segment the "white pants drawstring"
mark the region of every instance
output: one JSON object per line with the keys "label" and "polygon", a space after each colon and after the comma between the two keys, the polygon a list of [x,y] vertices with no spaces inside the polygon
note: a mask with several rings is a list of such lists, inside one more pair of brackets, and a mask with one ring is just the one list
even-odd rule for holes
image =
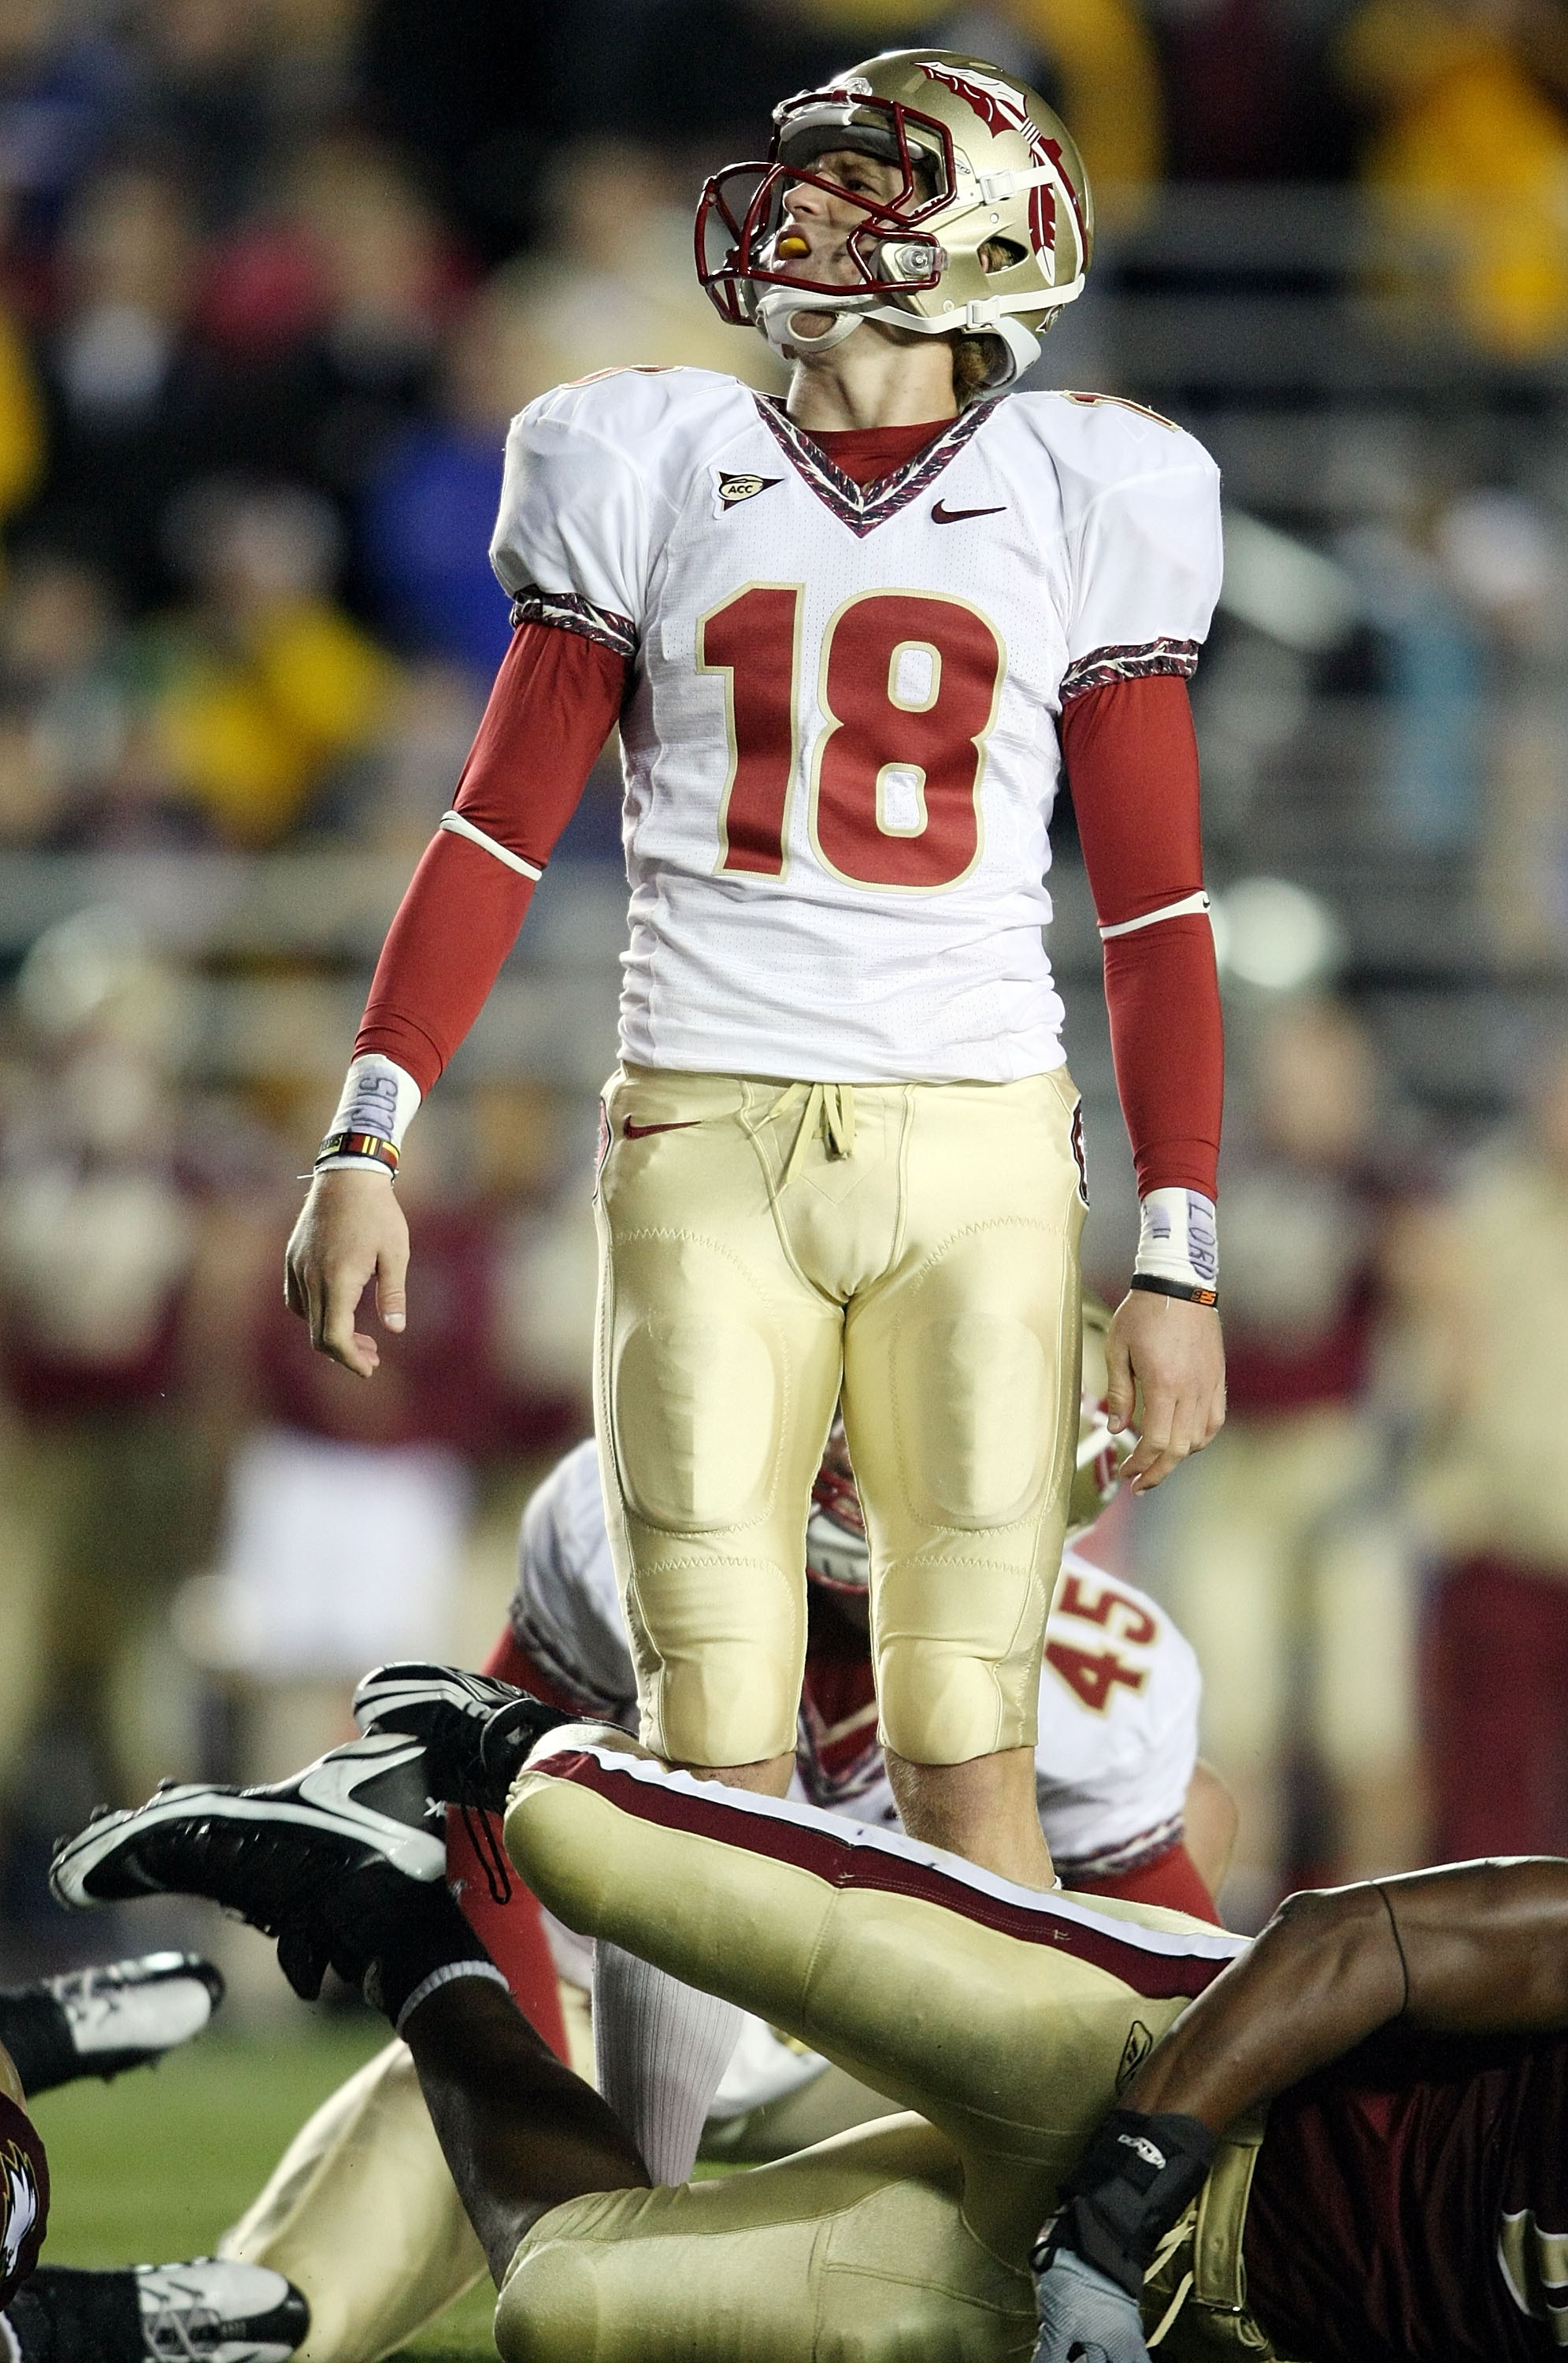
{"label": "white pants drawstring", "polygon": [[802,1114],[783,1176],[784,1187],[792,1182],[809,1141],[820,1132],[829,1159],[854,1157],[856,1130],[854,1086],[846,1082],[819,1082],[793,1084],[780,1104],[779,1113],[793,1104],[796,1091],[803,1094]]}

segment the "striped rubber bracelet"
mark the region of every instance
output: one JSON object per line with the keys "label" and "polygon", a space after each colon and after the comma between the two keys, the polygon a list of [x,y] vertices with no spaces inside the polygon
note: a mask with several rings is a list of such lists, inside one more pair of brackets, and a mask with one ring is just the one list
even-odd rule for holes
{"label": "striped rubber bracelet", "polygon": [[321,1143],[315,1160],[317,1169],[327,1159],[341,1156],[358,1157],[380,1162],[389,1168],[394,1178],[400,1162],[400,1152],[389,1138],[374,1134],[349,1130],[342,1130],[327,1135]]}

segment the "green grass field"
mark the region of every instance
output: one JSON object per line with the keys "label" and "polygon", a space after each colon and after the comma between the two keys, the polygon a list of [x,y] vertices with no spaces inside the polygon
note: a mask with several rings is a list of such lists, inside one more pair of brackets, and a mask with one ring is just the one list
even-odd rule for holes
{"label": "green grass field", "polygon": [[[150,2069],[127,2074],[108,2086],[91,2080],[40,2098],[35,2113],[47,2146],[53,2191],[45,2262],[89,2267],[168,2260],[210,2252],[223,2230],[248,2202],[308,2113],[387,2038],[379,2021],[321,2019],[302,2035],[241,2040],[213,2032]],[[425,2363],[447,2357],[464,2363],[493,2354],[489,2327],[493,2295],[486,2282],[456,2305],[409,2349]]]}

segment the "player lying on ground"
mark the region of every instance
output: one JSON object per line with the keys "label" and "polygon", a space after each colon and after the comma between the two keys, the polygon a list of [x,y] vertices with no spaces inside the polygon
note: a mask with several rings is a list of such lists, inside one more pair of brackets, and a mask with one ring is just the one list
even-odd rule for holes
{"label": "player lying on ground", "polygon": [[[171,1889],[210,1895],[280,1935],[280,1963],[307,1991],[329,1959],[361,1981],[410,2046],[435,2127],[498,2284],[510,2272],[497,2335],[505,2363],[801,2362],[851,2352],[871,2363],[920,2352],[980,2358],[1029,2353],[1033,2311],[1027,2252],[1058,2184],[1112,2097],[1117,2066],[1139,2025],[1152,2037],[1239,1949],[1241,1939],[1155,1908],[1053,1897],[1012,1887],[890,1833],[665,1770],[619,1731],[559,1724],[519,1780],[518,1761],[553,1711],[517,1700],[496,1714],[458,1714],[399,1681],[394,1713],[429,1724],[441,1744],[373,1732],[269,1793],[177,1789],[92,1825],[57,1858],[56,1892],[76,1903]],[[507,1847],[523,1877],[570,1926],[654,1957],[662,1968],[781,2026],[929,2123],[900,2118],[714,2184],[657,2189],[613,2113],[532,2034],[445,1890],[427,1798],[448,1790],[496,1803],[514,1781]]]}
{"label": "player lying on ground", "polygon": [[[479,1714],[458,1681],[387,1706],[430,1744],[374,1733],[271,1792],[173,1792],[90,1828],[58,1858],[57,1890],[75,1903],[168,1887],[213,1895],[281,1935],[280,1960],[307,1988],[328,1959],[362,1980],[411,2047],[436,2127],[502,2293],[495,2331],[503,2363],[892,2363],[914,2354],[1002,2363],[1035,2343],[1032,2250],[1038,2265],[1038,2363],[1146,2363],[1145,2330],[1176,2361],[1232,2350],[1310,2363],[1486,2363],[1557,2354],[1568,2258],[1568,1863],[1471,1864],[1291,1900],[1255,1946],[1157,1908],[1022,1891],[892,1834],[665,1771],[618,1731],[557,1725],[525,1703]],[[520,1873],[571,1926],[631,1947],[776,2023],[922,2116],[870,2127],[716,2185],[648,2190],[644,2165],[602,2101],[553,2058],[516,2012],[442,1887],[427,1800],[457,1794],[508,1803],[505,1840]]]}
{"label": "player lying on ground", "polygon": [[[1040,1814],[1052,1851],[1073,1867],[1073,1883],[1210,1914],[1230,1836],[1229,1799],[1196,1762],[1198,1673],[1187,1644],[1151,1601],[1068,1550],[1042,1680],[1059,1692],[1037,1748]],[[406,2047],[395,2042],[332,2096],[300,2131],[254,2203],[219,2243],[220,2252],[281,2270],[307,2295],[313,2320],[304,2363],[345,2363],[394,2349],[481,2275],[484,2264],[436,2142]],[[658,2182],[685,2180],[707,2113],[706,2154],[742,2160],[780,2156],[889,2111],[888,2101],[748,2014],[727,2069],[723,2056],[738,2013],[695,1995],[608,1944],[594,1947],[551,1920],[571,2063],[588,2075],[605,2010],[587,2027],[588,1956],[612,1964],[611,2007],[630,2002],[595,2078]],[[517,1592],[490,1669],[580,1714],[635,1728],[635,1682],[608,1549],[592,1444],[569,1453],[531,1499],[522,1520]],[[826,1810],[889,1826],[897,1819],[876,1738],[865,1629],[866,1547],[851,1475],[831,1444],[807,1532],[807,1567],[814,1642],[808,1655],[794,1794]],[[538,1981],[537,1907],[521,1888],[498,1910],[461,1826],[449,1816],[447,1877],[523,2010],[560,2050]],[[1087,1528],[1113,1491],[1118,1451],[1103,1420],[1103,1309],[1086,1306],[1084,1403],[1071,1518]]]}
{"label": "player lying on ground", "polygon": [[204,2258],[174,2265],[96,2272],[36,2265],[47,2225],[50,2187],[43,2146],[26,2105],[46,2091],[85,2077],[109,2078],[158,2058],[204,2028],[223,1994],[223,1980],[214,1966],[193,1956],[162,1952],[0,1991],[0,2315],[13,2363],[168,2363],[178,2355],[191,2363],[284,2363],[304,2335],[308,2316],[300,2294],[272,2270]]}
{"label": "player lying on ground", "polygon": [[840,1398],[871,1536],[876,1672],[889,1771],[906,1828],[1031,1885],[1052,1883],[1033,1793],[1039,1663],[1064,1528],[1075,1423],[1082,1126],[1044,943],[1049,817],[1064,758],[1102,931],[1118,1077],[1144,1215],[1135,1273],[1111,1337],[1116,1421],[1141,1423],[1130,1481],[1152,1486],[1215,1432],[1224,1413],[1213,1213],[1223,1064],[1187,687],[1220,585],[1218,471],[1196,442],[1135,405],[1088,394],[1005,394],[1088,270],[1093,208],[1072,139],[1033,91],[982,60],[922,50],[883,55],[778,107],[771,158],[712,183],[701,213],[701,274],[727,318],[762,329],[794,367],[782,403],[706,371],[615,371],[542,396],[513,425],[492,556],[518,627],[457,795],[388,936],[342,1102],[289,1252],[288,1296],[318,1346],[368,1377],[378,1351],[354,1315],[372,1277],[388,1326],[402,1326],[408,1236],[391,1187],[405,1125],[480,1009],[608,731],[620,726],[631,900],[618,1071],[605,1088],[596,1196],[602,1264],[595,1398],[614,1562],[634,1643],[643,1740],[661,1756],[769,1794],[789,1790],[807,1629],[801,1549],[812,1480]]}
{"label": "player lying on ground", "polygon": [[[1147,2363],[1141,2328],[1178,2289],[1184,2253],[1197,2268],[1196,2301],[1219,2311],[1238,2303],[1264,2327],[1276,2353],[1309,2363],[1487,2363],[1562,2354],[1568,2304],[1568,1861],[1523,1858],[1463,1864],[1289,1899],[1260,1938],[1152,2051],[1070,2180],[1068,2198],[1039,2249],[1043,2363],[1103,2351],[1107,2363]],[[1204,2256],[1213,2235],[1223,2236],[1222,2270]],[[1196,2237],[1180,2235],[1196,2191]]]}

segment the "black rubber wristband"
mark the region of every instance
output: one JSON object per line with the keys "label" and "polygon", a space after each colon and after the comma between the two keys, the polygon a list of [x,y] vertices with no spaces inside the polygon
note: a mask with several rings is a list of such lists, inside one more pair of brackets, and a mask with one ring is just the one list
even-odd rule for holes
{"label": "black rubber wristband", "polygon": [[1141,2295],[1144,2274],[1159,2242],[1201,2188],[1217,2150],[1216,2137],[1194,2117],[1176,2113],[1150,2114],[1117,2110],[1105,2122],[1090,2148],[1063,2186],[1061,2210],[1044,2230],[1030,2259],[1036,2271],[1043,2270],[1059,2247],[1071,2249],[1119,2284],[1134,2301]]}
{"label": "black rubber wristband", "polygon": [[1217,1291],[1157,1276],[1135,1273],[1128,1283],[1132,1290],[1160,1293],[1178,1300],[1190,1302],[1208,1307],[1216,1307],[1218,1304]]}

